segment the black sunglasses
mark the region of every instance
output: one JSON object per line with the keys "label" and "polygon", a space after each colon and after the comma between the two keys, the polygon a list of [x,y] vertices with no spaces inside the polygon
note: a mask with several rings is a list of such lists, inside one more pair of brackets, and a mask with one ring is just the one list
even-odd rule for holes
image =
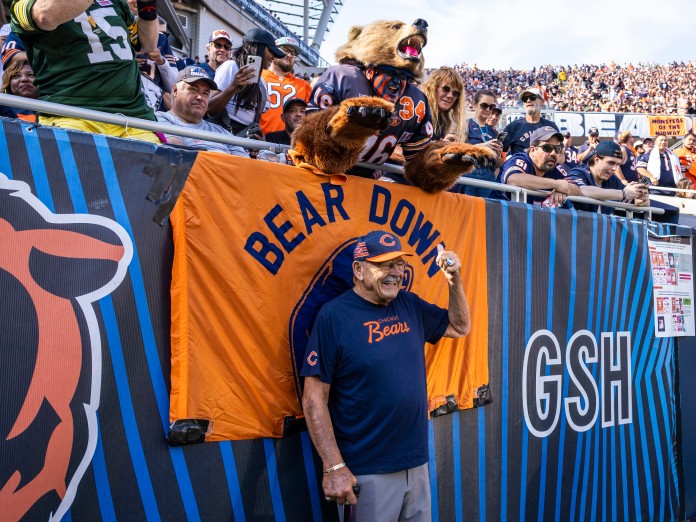
{"label": "black sunglasses", "polygon": [[497,108],[497,105],[495,104],[489,104],[485,103],[481,102],[483,103],[479,103],[479,107],[481,107],[481,109],[485,111],[488,110],[493,110]]}
{"label": "black sunglasses", "polygon": [[452,89],[449,85],[445,85],[441,87],[443,91],[447,94],[452,93],[454,97],[459,97],[461,93],[461,91],[456,89]]}
{"label": "black sunglasses", "polygon": [[563,145],[559,144],[560,145],[553,145],[546,143],[544,144],[538,145],[542,150],[544,152],[548,154],[553,153],[551,152],[560,153],[563,151]]}
{"label": "black sunglasses", "polygon": [[522,101],[525,103],[529,101],[535,101],[541,99],[541,97],[536,95],[527,95],[523,97],[522,96]]}
{"label": "black sunglasses", "polygon": [[231,50],[232,46],[228,44],[222,44],[217,42],[213,42],[214,47],[218,49],[223,49],[228,51]]}

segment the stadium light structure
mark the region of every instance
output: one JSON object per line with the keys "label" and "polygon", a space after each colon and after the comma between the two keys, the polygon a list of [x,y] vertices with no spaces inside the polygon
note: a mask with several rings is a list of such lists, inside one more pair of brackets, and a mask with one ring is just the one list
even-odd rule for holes
{"label": "stadium light structure", "polygon": [[318,54],[320,47],[341,9],[343,4],[342,0],[257,0],[255,1],[283,24],[299,35],[303,42],[309,46]]}

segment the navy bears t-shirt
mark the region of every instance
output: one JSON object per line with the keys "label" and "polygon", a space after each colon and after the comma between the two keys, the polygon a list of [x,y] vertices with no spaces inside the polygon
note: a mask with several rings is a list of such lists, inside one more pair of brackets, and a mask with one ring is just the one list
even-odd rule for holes
{"label": "navy bears t-shirt", "polygon": [[424,347],[425,342],[435,343],[443,336],[449,323],[447,310],[425,302],[416,295],[403,290],[386,306],[376,305],[360,297],[351,289],[324,305],[317,316],[309,339],[301,372],[301,376],[318,376],[322,382],[330,384],[329,409],[338,446],[347,465],[354,474],[392,473],[421,465],[428,461],[427,420],[428,416]]}
{"label": "navy bears t-shirt", "polygon": [[539,122],[533,124],[527,122],[525,118],[521,118],[513,121],[505,127],[504,132],[508,132],[503,142],[503,150],[512,154],[523,152],[530,147],[529,139],[533,131],[544,126],[550,126],[558,131],[557,125],[553,122],[542,117]]}

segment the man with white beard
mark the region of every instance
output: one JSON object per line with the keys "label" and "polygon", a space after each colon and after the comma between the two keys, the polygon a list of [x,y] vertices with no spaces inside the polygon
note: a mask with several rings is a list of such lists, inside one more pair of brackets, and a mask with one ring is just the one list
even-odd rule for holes
{"label": "man with white beard", "polygon": [[558,132],[558,128],[554,122],[546,119],[541,116],[541,111],[544,101],[541,91],[537,88],[533,87],[529,87],[520,92],[519,98],[523,102],[525,113],[525,118],[521,118],[513,121],[504,128],[503,132],[507,134],[503,142],[503,150],[508,152],[508,156],[523,152],[530,147],[530,136],[537,129],[548,126],[552,127]]}

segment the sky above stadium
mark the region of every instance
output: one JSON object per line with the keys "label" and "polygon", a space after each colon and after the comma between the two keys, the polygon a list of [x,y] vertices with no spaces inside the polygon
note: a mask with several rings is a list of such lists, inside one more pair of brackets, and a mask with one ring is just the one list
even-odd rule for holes
{"label": "sky above stadium", "polygon": [[424,50],[427,68],[465,63],[483,68],[510,68],[528,69],[543,64],[559,65],[589,63],[661,63],[692,60],[695,56],[693,40],[696,3],[692,0],[554,0],[482,0],[343,0],[344,4],[321,48],[321,57],[335,64],[335,50],[346,41],[349,27],[381,19],[411,22],[418,18],[424,18],[429,24],[428,43]]}

